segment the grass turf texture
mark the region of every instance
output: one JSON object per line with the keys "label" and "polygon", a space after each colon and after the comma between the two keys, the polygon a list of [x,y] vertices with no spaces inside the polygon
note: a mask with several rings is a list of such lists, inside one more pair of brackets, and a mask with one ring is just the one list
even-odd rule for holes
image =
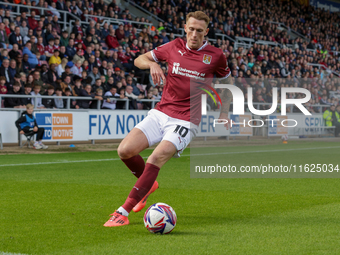
{"label": "grass turf texture", "polygon": [[[178,217],[177,226],[171,234],[163,236],[150,234],[145,228],[142,219],[146,208],[136,214],[132,212],[129,217],[131,225],[117,228],[106,228],[102,226],[109,218],[109,214],[122,204],[136,180],[120,160],[89,161],[93,160],[117,158],[117,152],[101,152],[67,153],[62,154],[0,155],[0,252],[8,252],[30,254],[227,254],[340,254],[339,241],[340,217],[340,179],[190,179],[189,162],[190,158],[186,156],[169,161],[161,170],[158,179],[160,187],[149,199],[146,207],[156,202],[169,203],[175,210]],[[236,154],[228,155],[231,164],[245,164],[252,165],[264,163],[276,164],[281,163],[339,163],[339,148],[306,151],[304,148],[339,146],[335,143],[313,142],[290,142],[286,145],[234,146],[229,148],[230,152],[238,152],[265,150],[302,149],[297,151]],[[32,165],[32,163],[78,161],[86,160],[85,162]],[[141,156],[147,156],[152,152],[148,149]],[[3,166],[9,164],[26,164],[19,166]],[[276,162],[280,157],[283,162]],[[189,154],[187,149],[184,154]]]}

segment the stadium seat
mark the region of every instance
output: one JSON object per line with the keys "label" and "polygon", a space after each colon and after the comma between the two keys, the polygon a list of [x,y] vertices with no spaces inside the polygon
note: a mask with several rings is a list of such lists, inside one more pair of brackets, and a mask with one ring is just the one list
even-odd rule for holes
{"label": "stadium seat", "polygon": [[27,139],[25,143],[22,144],[22,140],[21,139],[20,146],[21,147],[22,147],[26,145],[27,145],[28,148],[31,148],[31,143],[33,147],[34,143],[34,135],[35,135],[33,131],[32,131],[26,134],[23,135],[27,138],[25,139]]}

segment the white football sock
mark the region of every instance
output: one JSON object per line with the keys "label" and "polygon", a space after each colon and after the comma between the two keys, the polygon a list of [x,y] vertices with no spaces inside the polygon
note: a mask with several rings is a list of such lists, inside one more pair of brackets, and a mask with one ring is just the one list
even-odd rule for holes
{"label": "white football sock", "polygon": [[127,217],[129,214],[123,207],[119,207],[117,211],[121,213],[122,215]]}

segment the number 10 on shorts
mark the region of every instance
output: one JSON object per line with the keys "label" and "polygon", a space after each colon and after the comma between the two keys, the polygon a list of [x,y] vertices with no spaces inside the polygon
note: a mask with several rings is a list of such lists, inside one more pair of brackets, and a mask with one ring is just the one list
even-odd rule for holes
{"label": "number 10 on shorts", "polygon": [[180,135],[180,136],[184,138],[187,134],[189,130],[189,129],[183,126],[177,125],[174,131],[172,132],[177,133]]}

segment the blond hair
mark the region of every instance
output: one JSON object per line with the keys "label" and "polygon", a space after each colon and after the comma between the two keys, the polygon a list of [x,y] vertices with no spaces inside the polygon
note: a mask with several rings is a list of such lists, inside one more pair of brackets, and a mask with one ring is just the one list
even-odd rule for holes
{"label": "blond hair", "polygon": [[66,65],[68,62],[69,61],[65,58],[64,57],[61,61],[61,67],[65,70]]}
{"label": "blond hair", "polygon": [[187,14],[186,19],[186,23],[188,23],[188,21],[191,17],[198,20],[204,20],[208,28],[208,25],[210,21],[209,17],[203,12],[201,11],[194,11],[196,12],[191,12]]}
{"label": "blond hair", "polygon": [[26,107],[26,109],[31,109],[35,107],[31,104],[27,104]]}

